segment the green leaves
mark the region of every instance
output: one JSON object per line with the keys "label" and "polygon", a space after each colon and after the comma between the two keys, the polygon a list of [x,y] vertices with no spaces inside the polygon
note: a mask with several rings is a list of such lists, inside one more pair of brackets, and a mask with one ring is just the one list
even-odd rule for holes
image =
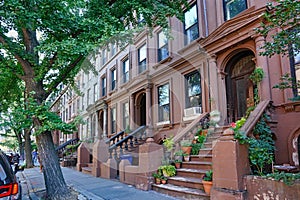
{"label": "green leaves", "polygon": [[[276,3],[268,3],[267,8],[268,6],[268,11],[264,15],[264,20],[261,24],[260,28],[256,29],[257,32],[261,34],[265,37],[269,36],[271,37],[271,41],[266,42],[263,48],[266,50],[260,54],[262,55],[270,57],[275,54],[289,54],[289,49],[293,44],[294,54],[299,53],[300,49],[300,39],[299,35],[300,27],[300,5],[298,1],[292,0],[276,0]],[[274,34],[275,30],[279,30],[280,31]]]}

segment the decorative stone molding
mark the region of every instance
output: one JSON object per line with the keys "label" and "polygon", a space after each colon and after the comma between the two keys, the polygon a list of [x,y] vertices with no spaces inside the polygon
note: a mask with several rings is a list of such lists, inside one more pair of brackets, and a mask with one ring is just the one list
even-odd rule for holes
{"label": "decorative stone molding", "polygon": [[281,105],[284,107],[285,112],[300,112],[300,101],[296,101],[298,102],[292,102],[284,104]]}

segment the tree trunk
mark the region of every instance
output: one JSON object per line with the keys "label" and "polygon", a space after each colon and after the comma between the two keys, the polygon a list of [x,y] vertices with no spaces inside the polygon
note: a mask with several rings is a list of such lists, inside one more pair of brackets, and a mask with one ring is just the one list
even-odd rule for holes
{"label": "tree trunk", "polygon": [[72,194],[70,190],[68,188],[66,184],[62,173],[57,154],[55,150],[51,132],[43,132],[43,133],[37,136],[36,135],[36,139],[38,147],[38,151],[43,168],[44,179],[45,181],[47,199],[56,200],[62,200],[77,199],[76,195]]}
{"label": "tree trunk", "polygon": [[25,144],[25,156],[26,168],[31,168],[33,167],[32,156],[31,152],[32,152],[31,144],[30,131],[31,130],[26,129],[25,132],[24,136]]}

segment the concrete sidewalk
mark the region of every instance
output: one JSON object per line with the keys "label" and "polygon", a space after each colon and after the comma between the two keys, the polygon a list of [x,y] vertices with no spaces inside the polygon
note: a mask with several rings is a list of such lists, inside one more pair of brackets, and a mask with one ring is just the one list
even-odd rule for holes
{"label": "concrete sidewalk", "polygon": [[[129,185],[118,182],[118,181],[99,178],[86,174],[77,171],[66,167],[62,167],[62,172],[63,172],[66,183],[76,191],[80,193],[78,199],[83,200],[124,200],[136,200],[140,199],[147,200],[154,200],[158,199],[163,200],[176,200],[176,198],[168,196],[158,193],[154,191],[145,191],[139,190]],[[18,176],[21,182],[23,191],[23,199],[28,200],[37,200],[41,199],[41,195],[45,190],[43,175],[39,170],[39,167],[34,167],[36,168],[26,169],[22,172],[18,172],[17,176]]]}

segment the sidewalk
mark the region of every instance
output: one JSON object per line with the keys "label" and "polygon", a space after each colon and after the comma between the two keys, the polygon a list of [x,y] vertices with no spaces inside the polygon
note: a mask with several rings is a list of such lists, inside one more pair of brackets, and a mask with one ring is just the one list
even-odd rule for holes
{"label": "sidewalk", "polygon": [[[158,193],[154,191],[145,191],[139,190],[129,185],[118,182],[118,181],[99,178],[86,174],[77,171],[66,167],[62,167],[62,172],[63,172],[66,183],[76,191],[80,193],[78,199],[83,200],[124,200],[136,200],[140,199],[147,200],[154,200],[158,199],[163,200],[176,200],[176,198],[168,196]],[[39,172],[39,167],[34,167],[36,168],[26,169],[22,172],[18,172],[17,175],[21,182],[22,186],[23,200],[39,200],[41,195],[45,191],[45,187],[43,178],[43,174]]]}

